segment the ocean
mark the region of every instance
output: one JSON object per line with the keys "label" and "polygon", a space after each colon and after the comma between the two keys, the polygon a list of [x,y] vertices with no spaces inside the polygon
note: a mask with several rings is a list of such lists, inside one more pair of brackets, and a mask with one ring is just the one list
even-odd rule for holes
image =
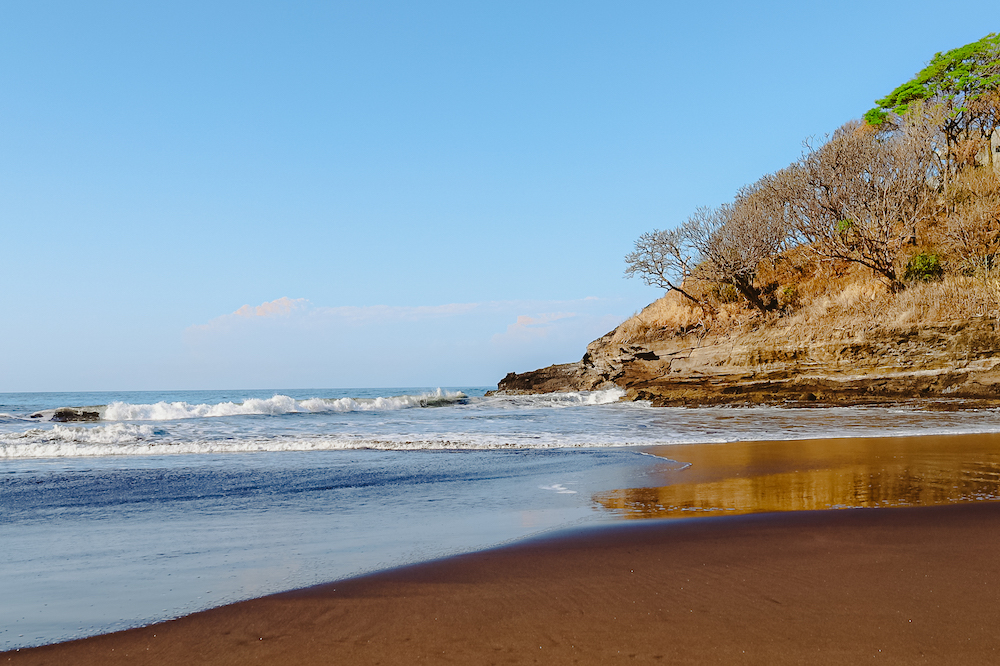
{"label": "ocean", "polygon": [[0,650],[39,645],[141,625],[248,598],[496,545],[557,529],[626,517],[623,509],[594,498],[611,490],[662,483],[664,469],[682,470],[686,463],[646,454],[647,446],[734,441],[999,432],[1000,411],[926,411],[909,407],[794,409],[772,408],[654,408],[642,403],[622,403],[620,390],[527,396],[485,396],[486,387],[431,388],[0,394]]}

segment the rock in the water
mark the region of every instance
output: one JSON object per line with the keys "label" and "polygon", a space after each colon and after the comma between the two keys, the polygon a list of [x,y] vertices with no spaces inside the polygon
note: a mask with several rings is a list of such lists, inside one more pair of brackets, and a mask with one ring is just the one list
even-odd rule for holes
{"label": "rock in the water", "polygon": [[487,395],[497,394],[508,395],[543,393],[578,390],[579,386],[578,376],[583,368],[581,363],[554,365],[541,369],[519,374],[510,371],[499,383],[497,391],[489,391]]}
{"label": "rock in the water", "polygon": [[100,416],[99,412],[94,411],[76,410],[68,408],[62,408],[56,410],[53,414],[50,420],[54,422],[91,422],[100,420]]}

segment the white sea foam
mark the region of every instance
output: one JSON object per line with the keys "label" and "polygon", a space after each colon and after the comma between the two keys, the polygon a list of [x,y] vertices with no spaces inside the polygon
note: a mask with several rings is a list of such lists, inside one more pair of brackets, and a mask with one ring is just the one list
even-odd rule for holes
{"label": "white sea foam", "polygon": [[[610,436],[570,436],[551,433],[528,435],[491,435],[464,433],[411,436],[400,435],[388,437],[354,436],[323,436],[251,437],[228,439],[193,440],[159,436],[152,426],[131,424],[111,424],[91,428],[56,426],[51,430],[34,428],[21,433],[0,435],[0,459],[124,456],[153,456],[187,454],[211,454],[363,450],[400,451],[444,450],[480,450],[602,448],[676,445],[702,443],[722,443],[739,440],[782,439],[791,440],[817,437],[812,433],[804,436],[791,433],[717,436],[702,434],[675,435],[659,439],[632,440]],[[906,429],[863,433],[867,436],[903,436],[924,434],[969,434],[983,431],[976,429],[938,428],[911,432]],[[830,437],[836,433],[824,432],[819,436]]]}
{"label": "white sea foam", "polygon": [[[340,398],[323,398],[317,397],[299,400],[285,395],[277,394],[269,398],[250,398],[242,402],[197,403],[161,401],[147,404],[116,401],[107,405],[83,408],[73,407],[67,408],[77,411],[84,410],[98,412],[102,421],[163,421],[248,415],[266,415],[275,416],[298,413],[334,413],[388,411],[416,408],[439,407],[469,402],[470,398],[462,392],[438,390],[422,394],[367,398],[344,397]],[[596,391],[562,392],[533,395],[500,395],[488,398],[470,399],[476,402],[484,402],[499,408],[564,407],[612,404],[625,397],[625,392],[618,388]],[[48,409],[35,413],[40,420],[49,421],[58,410]]]}
{"label": "white sea foam", "polygon": [[111,424],[106,426],[90,427],[75,427],[56,425],[50,429],[33,428],[23,432],[0,436],[0,458],[74,457],[84,455],[108,455],[128,451],[133,452],[141,447],[142,442],[154,437],[154,428],[148,425],[120,424]]}
{"label": "white sea foam", "polygon": [[604,390],[569,392],[560,392],[540,394],[518,395],[497,395],[490,398],[499,407],[506,403],[513,407],[566,407],[584,405],[604,405],[618,402],[627,394],[623,389],[616,387]]}
{"label": "white sea foam", "polygon": [[[727,442],[737,440],[798,439],[855,436],[865,437],[1000,431],[1000,412],[928,412],[878,408],[831,408],[813,411],[775,408],[656,408],[620,401],[622,390],[515,396],[471,397],[439,390],[423,394],[375,398],[311,398],[298,400],[282,395],[230,403],[211,400],[143,404],[141,400],[108,404],[104,423],[70,424],[3,422],[0,426],[0,458],[20,458],[227,453],[371,449],[400,451],[595,448]],[[274,414],[279,418],[206,418],[242,414]],[[457,405],[440,409],[418,409],[425,406]]]}
{"label": "white sea foam", "polygon": [[297,400],[285,395],[276,395],[267,399],[249,399],[241,403],[227,402],[212,404],[190,404],[186,402],[160,402],[153,404],[134,404],[122,402],[112,402],[104,408],[102,418],[106,421],[156,421],[246,415],[278,415],[296,413],[383,411],[412,408],[442,406],[466,400],[467,396],[460,392],[438,391],[416,395],[369,398],[353,398],[349,397],[333,399],[317,398]]}
{"label": "white sea foam", "polygon": [[91,428],[71,428],[58,426],[53,430],[32,429],[20,434],[0,436],[0,459],[122,456],[151,456],[185,454],[209,454],[359,450],[365,449],[387,451],[541,449],[636,446],[638,442],[612,441],[583,441],[554,437],[541,438],[444,436],[419,438],[403,436],[388,438],[354,437],[286,437],[198,440],[157,439],[151,426],[128,424],[113,424]]}

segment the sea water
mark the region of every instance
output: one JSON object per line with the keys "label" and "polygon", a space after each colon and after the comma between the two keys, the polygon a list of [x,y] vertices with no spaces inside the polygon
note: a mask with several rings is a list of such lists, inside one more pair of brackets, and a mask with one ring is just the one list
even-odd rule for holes
{"label": "sea water", "polygon": [[[574,524],[616,518],[616,509],[595,499],[614,489],[643,487],[667,461],[642,454],[642,447],[696,442],[1000,431],[1000,414],[994,411],[929,412],[907,407],[807,409],[755,408],[665,409],[621,401],[618,390],[527,396],[484,396],[484,387],[413,389],[0,394],[0,650],[37,645],[140,625],[243,599],[498,544]],[[68,408],[85,422],[59,422]]]}

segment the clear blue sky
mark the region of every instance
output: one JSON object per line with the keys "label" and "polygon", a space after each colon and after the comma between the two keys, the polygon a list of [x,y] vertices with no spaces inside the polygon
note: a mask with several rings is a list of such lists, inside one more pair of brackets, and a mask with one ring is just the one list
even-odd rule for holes
{"label": "clear blue sky", "polygon": [[830,132],[917,71],[934,54],[1000,29],[1000,6],[985,2],[972,11],[950,11],[929,2],[401,2],[8,2],[0,4],[0,286],[4,307],[0,338],[0,391],[389,386],[493,384],[507,372],[580,359],[586,344],[661,294],[622,276],[624,255],[641,232],[678,224],[699,206],[721,204],[743,185],[796,159],[804,138]]}

